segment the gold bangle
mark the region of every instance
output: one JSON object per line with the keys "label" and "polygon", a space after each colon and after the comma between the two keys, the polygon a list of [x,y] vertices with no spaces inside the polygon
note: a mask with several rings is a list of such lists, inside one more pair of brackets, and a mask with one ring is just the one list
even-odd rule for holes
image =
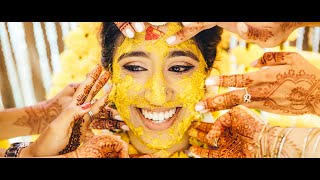
{"label": "gold bangle", "polygon": [[277,158],[280,158],[280,156],[285,140],[286,136],[288,135],[293,128],[288,128],[281,140],[278,150],[277,154]]}
{"label": "gold bangle", "polygon": [[269,125],[267,124],[265,124],[262,128],[260,134],[258,136],[258,141],[257,139],[258,145],[259,150],[256,152],[255,157],[259,158],[257,157],[259,157],[259,153],[257,152],[260,152],[260,158],[263,157],[262,146],[261,142],[262,138],[264,135],[266,130]]}
{"label": "gold bangle", "polygon": [[[314,144],[314,145],[311,152],[312,156],[313,156],[314,153],[316,153],[318,145],[320,140],[320,136],[318,136],[318,138]],[[314,133],[316,134],[319,132]]]}
{"label": "gold bangle", "polygon": [[311,129],[308,133],[308,134],[305,138],[302,148],[301,155],[300,153],[300,158],[304,158],[304,155],[307,141],[309,136],[313,129]]}
{"label": "gold bangle", "polygon": [[285,132],[287,128],[284,128],[284,130],[283,128],[277,137],[275,141],[274,145],[272,149],[273,151],[272,150],[273,155],[272,153],[271,157],[275,158],[278,153],[277,151],[279,150],[277,147],[278,143],[279,145],[281,141],[284,136]]}
{"label": "gold bangle", "polygon": [[265,153],[263,153],[262,157],[266,158],[270,158],[271,156],[269,155],[269,151],[267,150],[269,150],[267,141],[268,139],[268,135],[269,131],[270,131],[277,126],[273,126],[267,130],[264,134],[263,138],[264,142],[264,145],[263,150],[265,150]]}

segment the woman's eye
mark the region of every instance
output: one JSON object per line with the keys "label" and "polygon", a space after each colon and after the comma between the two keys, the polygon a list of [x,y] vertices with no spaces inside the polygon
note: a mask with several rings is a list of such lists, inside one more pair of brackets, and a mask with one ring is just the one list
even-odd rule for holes
{"label": "woman's eye", "polygon": [[147,71],[147,69],[140,66],[134,65],[125,65],[123,66],[126,70],[131,71]]}
{"label": "woman's eye", "polygon": [[180,65],[176,65],[171,67],[170,66],[169,71],[178,72],[176,73],[181,73],[186,72],[193,68],[195,66],[186,66]]}

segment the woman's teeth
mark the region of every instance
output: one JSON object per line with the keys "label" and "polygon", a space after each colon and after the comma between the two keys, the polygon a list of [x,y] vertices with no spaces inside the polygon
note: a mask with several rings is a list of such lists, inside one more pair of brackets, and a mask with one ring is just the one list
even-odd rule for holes
{"label": "woman's teeth", "polygon": [[176,108],[174,108],[167,111],[159,112],[154,112],[143,109],[141,109],[142,111],[142,113],[146,119],[150,119],[151,120],[155,122],[153,123],[161,123],[167,120],[172,117],[175,113],[176,112]]}

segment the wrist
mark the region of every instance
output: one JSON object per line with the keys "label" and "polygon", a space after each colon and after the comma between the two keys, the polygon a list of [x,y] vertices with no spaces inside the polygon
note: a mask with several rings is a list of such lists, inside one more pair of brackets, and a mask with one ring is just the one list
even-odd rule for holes
{"label": "wrist", "polygon": [[[32,143],[28,142],[19,142],[11,144],[11,146],[6,150],[5,155],[4,157],[29,157],[31,153],[30,154],[31,150],[30,152],[30,148],[31,147],[27,148],[28,146]],[[23,156],[21,156],[22,151],[23,153],[24,151]],[[26,149],[25,151],[26,147],[27,149],[27,151]]]}
{"label": "wrist", "polygon": [[35,157],[32,152],[32,146],[30,145],[26,147],[21,149],[19,154],[18,157]]}

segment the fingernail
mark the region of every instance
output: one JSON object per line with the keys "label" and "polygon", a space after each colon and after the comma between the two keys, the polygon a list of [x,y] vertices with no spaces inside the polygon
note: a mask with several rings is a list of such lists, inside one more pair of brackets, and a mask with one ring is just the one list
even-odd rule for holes
{"label": "fingernail", "polygon": [[123,119],[119,116],[121,115],[117,115],[116,114],[115,119],[120,120],[121,120]]}
{"label": "fingernail", "polygon": [[193,22],[183,22],[181,23],[185,26],[187,26]]}
{"label": "fingernail", "polygon": [[245,33],[248,32],[248,27],[245,23],[241,22],[238,24],[240,30]]}
{"label": "fingernail", "polygon": [[170,37],[166,39],[166,42],[170,45],[176,40],[176,36],[170,36]]}
{"label": "fingernail", "polygon": [[215,76],[216,77],[211,77],[207,78],[205,82],[206,86],[215,86],[219,85],[219,77]]}
{"label": "fingernail", "polygon": [[122,129],[126,131],[129,131],[130,130],[128,126],[126,125],[122,125],[121,128]]}
{"label": "fingernail", "polygon": [[137,32],[142,32],[144,29],[143,25],[141,24],[143,23],[135,23],[134,25]]}
{"label": "fingernail", "polygon": [[134,34],[132,30],[130,29],[126,29],[126,31],[125,31],[127,36],[130,38],[133,38],[134,36]]}
{"label": "fingernail", "polygon": [[196,111],[201,111],[205,109],[204,105],[201,103],[200,103],[196,105],[195,108]]}
{"label": "fingernail", "polygon": [[256,66],[258,64],[258,60],[254,61],[250,64],[252,66]]}
{"label": "fingernail", "polygon": [[81,105],[81,107],[83,110],[87,109],[91,107],[91,102],[87,102],[87,103]]}

